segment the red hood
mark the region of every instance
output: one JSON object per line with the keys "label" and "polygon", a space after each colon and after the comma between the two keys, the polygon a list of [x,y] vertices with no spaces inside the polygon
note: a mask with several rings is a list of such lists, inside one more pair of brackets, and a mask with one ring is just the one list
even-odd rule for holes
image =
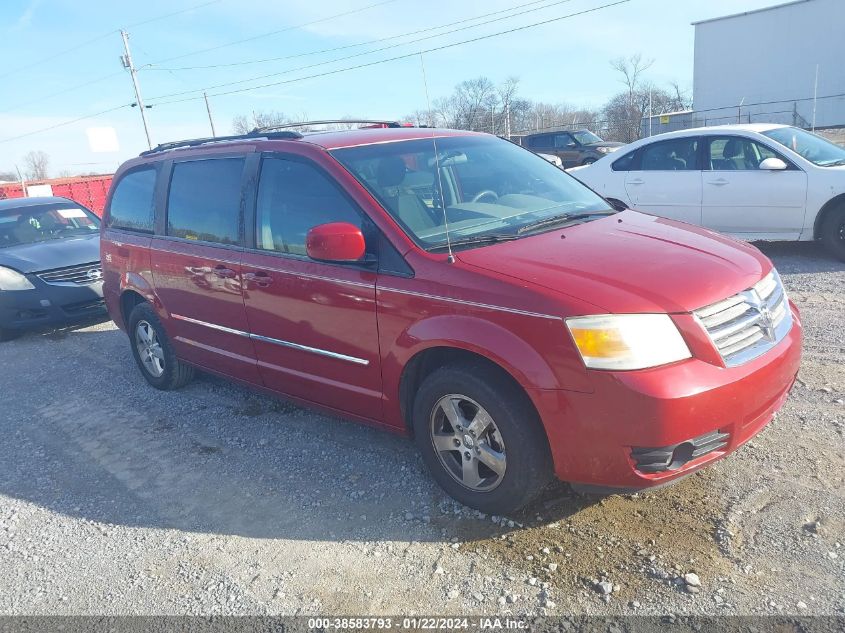
{"label": "red hood", "polygon": [[719,235],[706,229],[632,211],[625,212],[571,227],[518,240],[460,252],[456,255],[464,263],[545,287],[593,304],[610,313],[661,312],[688,312],[725,298],[748,288],[761,279],[772,267],[770,261],[756,248]]}

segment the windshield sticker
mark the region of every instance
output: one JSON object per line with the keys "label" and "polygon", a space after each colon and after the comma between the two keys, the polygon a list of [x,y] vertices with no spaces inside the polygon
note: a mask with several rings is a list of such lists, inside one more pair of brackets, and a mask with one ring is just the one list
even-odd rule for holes
{"label": "windshield sticker", "polygon": [[87,216],[83,210],[78,208],[73,208],[71,209],[58,209],[57,211],[60,215],[62,217],[66,219],[79,218],[87,218]]}

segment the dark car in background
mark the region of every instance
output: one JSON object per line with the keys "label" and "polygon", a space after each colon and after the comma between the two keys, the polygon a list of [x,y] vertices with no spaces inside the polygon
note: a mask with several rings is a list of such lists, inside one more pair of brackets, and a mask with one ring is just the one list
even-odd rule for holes
{"label": "dark car in background", "polygon": [[60,325],[105,314],[102,292],[102,275],[99,246],[99,219],[90,211],[72,200],[58,197],[27,198],[0,200],[0,341],[12,338],[24,330],[53,325]]}
{"label": "dark car in background", "polygon": [[573,131],[561,131],[547,132],[527,135],[521,138],[520,144],[536,153],[555,155],[561,159],[564,168],[590,164],[607,154],[612,152],[623,146],[623,143],[605,141],[587,129]]}

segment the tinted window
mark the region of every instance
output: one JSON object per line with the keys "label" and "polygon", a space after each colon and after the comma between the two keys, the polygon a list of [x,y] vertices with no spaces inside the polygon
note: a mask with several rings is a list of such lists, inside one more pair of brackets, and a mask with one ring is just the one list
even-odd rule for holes
{"label": "tinted window", "polygon": [[697,155],[699,140],[696,136],[663,141],[648,145],[641,149],[640,169],[645,171],[656,170],[662,171],[697,170]]}
{"label": "tinted window", "polygon": [[761,162],[767,158],[782,158],[770,149],[752,140],[742,137],[716,137],[709,140],[709,166],[711,170],[727,171],[738,170],[758,170]]}
{"label": "tinted window", "polygon": [[628,171],[632,169],[633,164],[636,151],[632,151],[622,157],[614,162],[613,161],[612,168],[615,171]]}
{"label": "tinted window", "polygon": [[554,137],[555,139],[555,147],[559,149],[563,149],[568,148],[572,145],[576,145],[573,139],[569,134],[559,134]]}
{"label": "tinted window", "polygon": [[545,135],[542,135],[529,138],[529,147],[534,148],[549,148],[554,147],[554,136],[549,134]]}
{"label": "tinted window", "polygon": [[241,188],[241,179],[244,162],[242,158],[191,161],[174,164],[168,200],[168,235],[189,239],[229,244],[240,243],[239,235]]}
{"label": "tinted window", "polygon": [[113,227],[152,232],[154,224],[154,195],[156,179],[156,169],[151,168],[133,171],[123,176],[115,186],[110,205],[110,218],[109,225]]}
{"label": "tinted window", "polygon": [[258,248],[297,255],[306,255],[305,241],[308,230],[318,225],[333,222],[346,222],[362,227],[360,214],[326,175],[314,166],[303,162],[273,158],[263,160],[261,169],[256,214],[256,240]]}

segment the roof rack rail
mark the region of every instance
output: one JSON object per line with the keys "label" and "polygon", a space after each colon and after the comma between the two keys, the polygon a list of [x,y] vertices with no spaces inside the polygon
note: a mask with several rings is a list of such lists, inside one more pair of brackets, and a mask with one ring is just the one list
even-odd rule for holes
{"label": "roof rack rail", "polygon": [[275,132],[260,130],[256,128],[246,134],[188,139],[163,143],[149,150],[141,152],[139,156],[143,157],[169,150],[180,148],[193,147],[220,142],[256,139],[288,139],[293,140],[302,138],[302,134],[295,131],[289,130]]}
{"label": "roof rack rail", "polygon": [[254,128],[253,133],[259,133],[294,128],[317,125],[334,124],[362,124],[394,128],[403,127],[399,121],[355,119],[336,119],[334,120],[321,120],[297,122]]}

